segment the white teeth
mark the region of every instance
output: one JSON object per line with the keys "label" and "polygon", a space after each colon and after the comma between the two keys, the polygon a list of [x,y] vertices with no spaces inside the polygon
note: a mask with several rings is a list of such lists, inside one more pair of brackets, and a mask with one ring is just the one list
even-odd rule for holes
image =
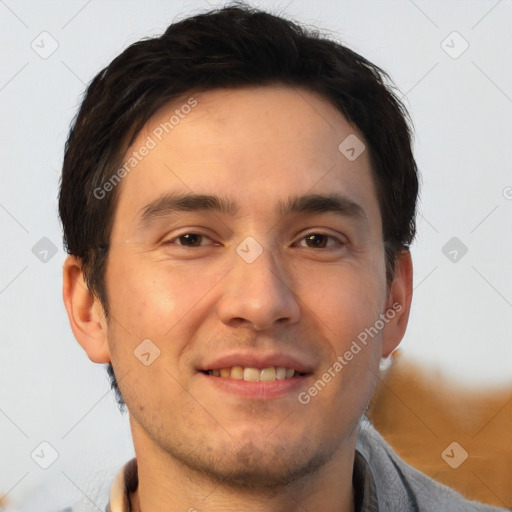
{"label": "white teeth", "polygon": [[242,367],[238,366],[236,366],[231,368],[231,372],[229,375],[229,369],[227,369],[228,371],[228,377],[232,378],[233,379],[242,380],[244,375],[244,371]]}
{"label": "white teeth", "polygon": [[286,377],[287,369],[283,367],[279,367],[277,368],[276,369],[276,379],[285,379]]}
{"label": "white teeth", "polygon": [[246,367],[244,370],[243,378],[245,381],[249,381],[256,382],[260,380],[260,371],[256,368]]}
{"label": "white teeth", "polygon": [[272,381],[276,379],[276,371],[274,367],[268,367],[261,370],[259,379],[262,381]]}
{"label": "white teeth", "polygon": [[209,369],[208,374],[213,376],[222,377],[253,382],[264,381],[272,381],[293,378],[296,372],[293,368],[277,367],[268,367],[262,368],[233,366],[235,367],[210,370]]}

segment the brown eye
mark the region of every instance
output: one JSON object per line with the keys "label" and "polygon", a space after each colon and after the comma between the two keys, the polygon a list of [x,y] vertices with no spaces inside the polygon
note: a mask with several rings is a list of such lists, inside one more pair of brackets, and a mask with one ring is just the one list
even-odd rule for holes
{"label": "brown eye", "polygon": [[165,245],[177,245],[185,247],[199,247],[207,245],[208,242],[212,242],[210,238],[204,235],[196,233],[187,233],[175,237],[164,242]]}
{"label": "brown eye", "polygon": [[[307,247],[314,248],[324,248],[336,245],[336,243],[341,244],[339,240],[332,236],[326,234],[320,233],[312,233],[307,235],[303,239],[306,243]],[[330,238],[335,243],[328,243]]]}
{"label": "brown eye", "polygon": [[178,238],[178,239],[182,245],[186,245],[195,247],[201,245],[202,237],[202,235],[191,233],[190,234],[186,234],[179,237]]}
{"label": "brown eye", "polygon": [[307,244],[311,247],[325,247],[327,242],[327,236],[325,235],[317,234],[313,234],[306,237],[305,237]]}

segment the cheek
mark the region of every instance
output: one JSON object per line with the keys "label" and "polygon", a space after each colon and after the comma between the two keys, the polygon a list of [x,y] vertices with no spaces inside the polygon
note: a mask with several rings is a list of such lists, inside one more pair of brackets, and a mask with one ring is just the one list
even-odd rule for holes
{"label": "cheek", "polygon": [[334,349],[339,352],[365,329],[373,325],[378,318],[385,303],[385,279],[383,273],[378,272],[358,271],[353,267],[341,268],[336,272],[331,271],[323,273],[316,272],[314,277],[304,281],[297,295],[302,298],[307,310],[311,310],[318,321],[318,325],[327,339],[331,340]]}
{"label": "cheek", "polygon": [[112,277],[109,292],[109,300],[113,317],[133,336],[139,338],[160,335],[171,327],[170,322],[170,316],[176,307],[176,302],[166,286],[164,280],[158,280],[152,275],[139,272]]}
{"label": "cheek", "polygon": [[132,333],[138,336],[150,337],[150,335],[161,337],[171,329],[176,322],[184,317],[201,292],[196,283],[190,280],[195,278],[181,268],[169,268],[166,262],[145,260],[127,254],[125,258],[112,259],[109,270],[107,284],[109,296],[109,302],[113,315]]}
{"label": "cheek", "polygon": [[154,389],[166,389],[166,396],[180,396],[176,363],[179,354],[187,344],[188,338],[182,334],[188,323],[183,321],[196,301],[190,286],[186,286],[186,276],[182,273],[168,270],[164,272],[161,263],[144,264],[129,256],[116,260],[112,258],[107,280],[107,288],[109,295],[110,316],[108,330],[108,342],[121,393],[130,410],[140,415],[145,408],[149,415],[153,409],[159,410],[158,403],[161,397]]}
{"label": "cheek", "polygon": [[114,331],[109,328],[109,343],[121,359],[133,360],[133,352],[143,340],[151,339],[161,352],[160,361],[165,361],[167,368],[174,368],[179,361],[180,355],[211,310],[215,287],[227,270],[218,266],[209,268],[207,272],[190,261],[179,264],[151,257],[125,254],[112,259],[107,277],[110,310],[118,328]]}
{"label": "cheek", "polygon": [[333,422],[345,422],[347,416],[355,411],[359,414],[363,412],[372,393],[378,373],[381,353],[381,332],[374,327],[382,311],[385,289],[375,280],[360,276],[352,281],[347,277],[341,286],[331,288],[315,298],[320,306],[316,315],[319,319],[317,325],[322,334],[323,341],[326,345],[327,359],[319,379],[329,383],[321,394],[323,402],[338,405],[333,407],[327,407],[325,412]]}

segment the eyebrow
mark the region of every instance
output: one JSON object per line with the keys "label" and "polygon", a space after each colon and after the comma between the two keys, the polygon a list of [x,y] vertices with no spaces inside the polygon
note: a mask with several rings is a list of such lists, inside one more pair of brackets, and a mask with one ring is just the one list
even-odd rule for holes
{"label": "eyebrow", "polygon": [[[227,198],[216,195],[186,193],[184,194],[166,194],[157,198],[141,208],[138,220],[140,227],[146,227],[153,220],[179,212],[194,211],[205,211],[226,214],[230,216],[235,216],[239,210],[239,206],[233,201]],[[343,195],[334,194],[307,194],[300,196],[293,196],[284,201],[280,201],[277,206],[277,210],[282,218],[295,214],[335,213],[345,217],[368,223],[368,218],[363,208],[357,203]]]}
{"label": "eyebrow", "polygon": [[333,193],[325,195],[321,194],[308,194],[289,198],[286,203],[280,203],[278,208],[282,217],[294,214],[305,213],[313,214],[318,213],[336,213],[348,218],[352,218],[368,223],[368,218],[363,208],[357,203],[343,195]]}

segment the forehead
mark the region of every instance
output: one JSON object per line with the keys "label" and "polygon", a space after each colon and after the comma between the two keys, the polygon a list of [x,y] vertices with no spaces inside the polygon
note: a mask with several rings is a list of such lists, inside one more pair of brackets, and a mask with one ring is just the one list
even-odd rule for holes
{"label": "forehead", "polygon": [[375,207],[376,199],[368,152],[364,149],[356,159],[349,159],[343,149],[344,141],[359,141],[358,153],[364,145],[363,137],[328,100],[317,94],[301,88],[274,85],[254,88],[218,89],[184,96],[164,106],[148,121],[125,154],[125,162],[137,163],[126,174],[122,181],[116,217],[134,221],[138,210],[163,193],[184,193],[207,194],[220,191],[236,200],[244,214],[244,205],[261,212],[272,203],[282,202],[285,197],[314,193],[339,192],[357,202],[375,203],[370,209]]}

